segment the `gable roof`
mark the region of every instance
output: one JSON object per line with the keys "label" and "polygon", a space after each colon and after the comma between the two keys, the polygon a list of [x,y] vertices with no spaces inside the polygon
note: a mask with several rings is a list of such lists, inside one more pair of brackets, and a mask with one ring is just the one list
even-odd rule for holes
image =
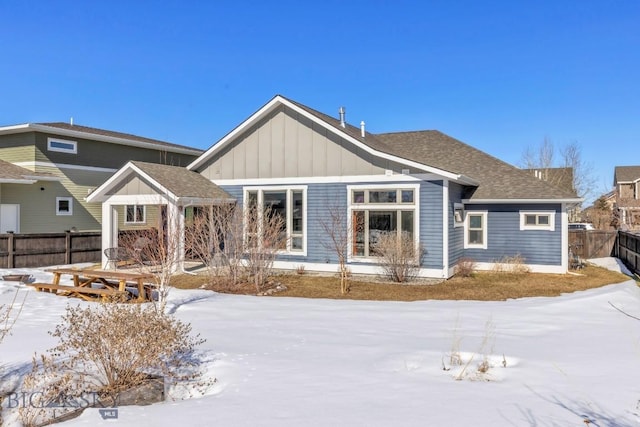
{"label": "gable roof", "polygon": [[614,170],[614,185],[621,183],[631,183],[640,180],[640,166],[616,166]]}
{"label": "gable roof", "polygon": [[140,176],[158,189],[158,194],[165,196],[175,201],[210,203],[235,200],[232,196],[202,175],[182,167],[137,161],[130,161],[108,180],[90,194],[87,198],[87,202],[100,202],[108,199],[108,192],[122,181],[126,176],[132,172]]}
{"label": "gable roof", "polygon": [[4,160],[0,160],[0,183],[32,184],[40,180],[45,181],[57,181],[61,179],[48,173],[35,172],[30,170],[13,164]]}
{"label": "gable roof", "polygon": [[363,137],[360,128],[347,124],[343,127],[339,120],[299,103],[278,95],[215,144],[187,167],[193,171],[229,143],[238,135],[279,106],[285,105],[346,140],[376,156],[392,160],[418,170],[436,174],[453,181],[472,187],[467,197],[467,201],[482,202],[491,202],[507,200],[532,201],[560,200],[570,202],[580,202],[574,192],[561,189],[548,183],[532,177],[529,173],[438,131],[431,130],[374,134],[366,132]]}
{"label": "gable roof", "polygon": [[163,150],[178,153],[198,156],[202,154],[203,150],[153,139],[125,133],[106,130],[90,127],[60,122],[53,122],[49,123],[30,123],[0,127],[0,135],[29,132],[40,132],[53,134],[63,136],[88,139],[117,144],[139,147],[143,148]]}

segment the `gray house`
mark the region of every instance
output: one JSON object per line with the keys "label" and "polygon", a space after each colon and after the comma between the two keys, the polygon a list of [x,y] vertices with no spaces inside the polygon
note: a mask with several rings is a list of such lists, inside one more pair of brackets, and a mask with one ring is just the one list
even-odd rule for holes
{"label": "gray house", "polygon": [[[104,182],[130,160],[185,166],[202,154],[201,150],[129,134],[66,123],[28,123],[0,127],[0,159],[4,161],[0,166],[0,233],[11,231],[18,233],[60,232],[71,229],[80,231],[101,230],[101,210],[99,205],[90,204],[85,201],[87,194]],[[136,227],[146,226],[155,221],[153,211],[135,206],[122,206],[130,213],[121,215],[121,224]],[[26,179],[14,179],[21,175]],[[1,175],[8,175],[4,180]]]}
{"label": "gray house", "polygon": [[103,222],[103,247],[115,246],[116,205],[146,202],[166,204],[170,220],[179,228],[184,222],[185,206],[204,205],[234,199],[243,207],[250,200],[269,205],[281,214],[286,224],[287,245],[278,256],[275,267],[293,270],[302,265],[309,271],[337,271],[337,257],[322,244],[327,238],[322,226],[333,209],[343,213],[350,228],[348,264],[353,273],[380,273],[371,245],[382,232],[409,233],[424,250],[419,274],[424,277],[447,278],[454,274],[456,265],[461,258],[473,258],[480,268],[490,268],[505,256],[520,255],[533,272],[565,273],[568,268],[567,210],[581,201],[573,192],[555,186],[440,132],[431,130],[377,134],[368,133],[363,126],[348,125],[343,114],[335,118],[278,95],[216,143],[182,171],[175,170],[180,182],[191,179],[211,183],[204,195],[183,185],[171,190],[166,187],[168,170],[157,174],[146,172],[144,164],[129,163],[89,196],[87,201],[103,203],[103,217],[112,219]]}

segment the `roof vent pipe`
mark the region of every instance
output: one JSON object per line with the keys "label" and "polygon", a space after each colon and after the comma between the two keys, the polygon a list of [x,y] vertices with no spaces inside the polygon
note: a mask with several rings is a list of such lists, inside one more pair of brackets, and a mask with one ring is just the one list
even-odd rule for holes
{"label": "roof vent pipe", "polygon": [[361,137],[364,138],[365,136],[365,122],[363,121],[362,120],[360,124],[361,132]]}
{"label": "roof vent pipe", "polygon": [[73,117],[70,117],[70,125],[73,126]]}
{"label": "roof vent pipe", "polygon": [[345,128],[346,125],[345,120],[345,116],[346,110],[345,112],[345,107],[340,107],[339,110],[340,123],[341,127]]}

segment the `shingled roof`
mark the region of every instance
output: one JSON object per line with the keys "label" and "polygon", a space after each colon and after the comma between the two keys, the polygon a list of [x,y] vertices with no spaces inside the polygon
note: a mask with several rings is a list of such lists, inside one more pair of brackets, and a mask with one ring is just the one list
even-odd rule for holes
{"label": "shingled roof", "polygon": [[131,163],[175,196],[179,198],[213,199],[218,200],[235,200],[232,196],[202,175],[182,167],[136,161],[132,161]]}
{"label": "shingled roof", "polygon": [[363,138],[360,128],[347,124],[343,128],[339,120],[292,100],[285,98],[290,102],[340,131],[378,151],[416,162],[445,171],[469,177],[478,182],[478,186],[467,195],[470,200],[537,200],[560,199],[577,199],[575,192],[537,179],[528,172],[511,165],[469,145],[436,130],[413,131],[377,134],[366,132]]}
{"label": "shingled roof", "polygon": [[640,179],[640,166],[616,166],[614,170],[614,185],[621,183],[630,183],[636,181]]}
{"label": "shingled roof", "polygon": [[0,182],[11,183],[25,183],[27,184],[35,182],[39,179],[46,180],[56,179],[52,174],[36,172],[30,170],[13,164],[4,160],[0,160]]}

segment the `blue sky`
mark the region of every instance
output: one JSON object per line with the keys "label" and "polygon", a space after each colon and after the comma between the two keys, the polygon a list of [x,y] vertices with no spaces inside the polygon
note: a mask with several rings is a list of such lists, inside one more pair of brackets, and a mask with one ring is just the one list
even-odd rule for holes
{"label": "blue sky", "polygon": [[0,69],[0,125],[34,122],[68,121],[71,116],[76,124],[120,131],[206,149],[278,93],[336,117],[339,106],[345,106],[349,123],[367,122],[367,130],[375,133],[408,130],[437,129],[515,165],[526,148],[540,145],[546,136],[558,147],[576,141],[581,147],[584,160],[592,166],[599,193],[611,185],[614,165],[640,164],[640,2],[635,0],[513,1],[282,1],[278,2],[214,1],[27,1],[3,0],[0,4],[0,43],[3,60]]}

